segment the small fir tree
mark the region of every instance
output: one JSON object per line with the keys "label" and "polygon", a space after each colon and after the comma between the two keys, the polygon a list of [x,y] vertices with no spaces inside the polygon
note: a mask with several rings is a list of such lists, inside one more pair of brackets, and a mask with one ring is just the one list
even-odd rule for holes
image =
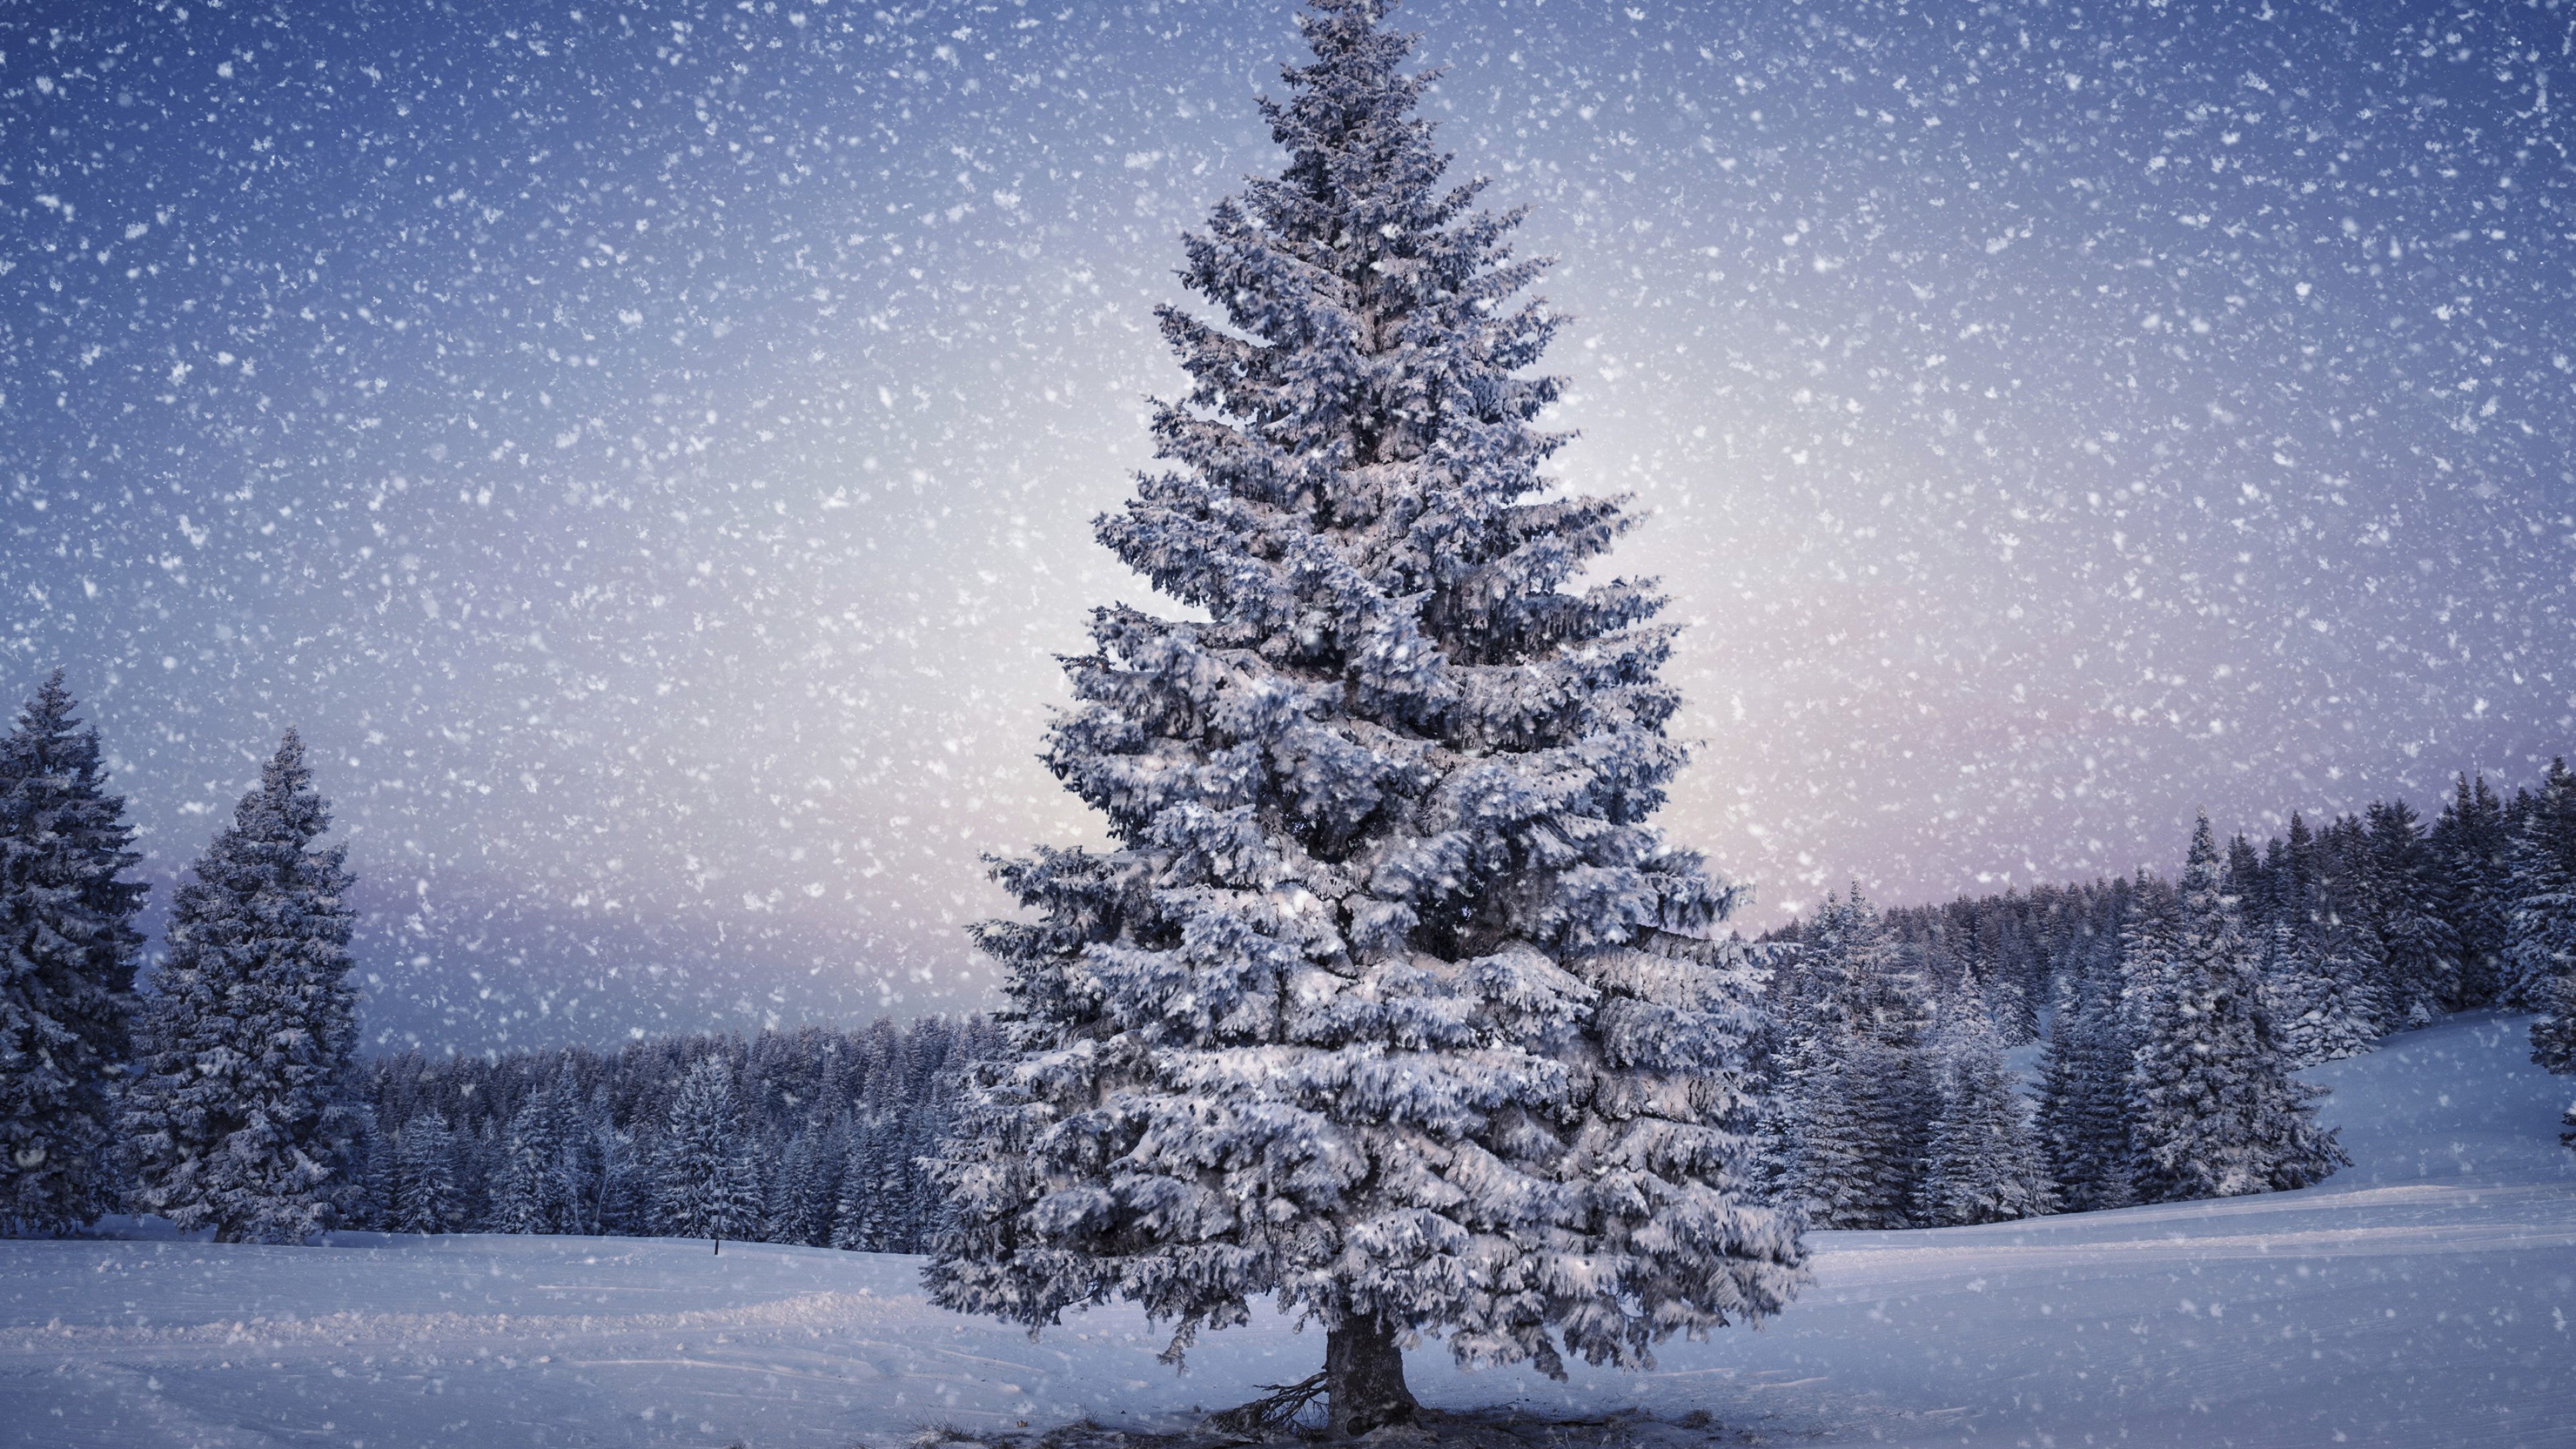
{"label": "small fir tree", "polygon": [[2460,991],[2460,941],[2449,920],[2436,863],[2416,812],[2403,801],[2373,803],[2367,815],[2372,891],[2380,937],[2382,968],[2380,984],[2386,1026],[2418,1027],[2457,1005]]}
{"label": "small fir tree", "polygon": [[352,1062],[357,994],[349,983],[352,912],[343,847],[316,846],[330,822],[327,804],[313,787],[298,734],[290,729],[251,792],[175,894],[166,957],[150,982],[140,1022],[141,1073],[127,1090],[121,1122],[135,1164],[137,1209],[164,1215],[183,1231],[210,1224],[225,1242],[299,1243],[334,1222],[334,1185],[357,1129]]}
{"label": "small fir tree", "polygon": [[2117,956],[2105,956],[2086,963],[2070,976],[2042,1055],[2042,1098],[2036,1128],[2052,1180],[2058,1185],[2063,1209],[2072,1213],[2127,1207],[2136,1201],[2129,1107],[2130,1050],[2120,1024]]}
{"label": "small fir tree", "polygon": [[[2558,976],[2553,982],[2549,1013],[2534,1023],[2530,1031],[2533,1062],[2554,1074],[2576,1074],[2576,974]],[[2570,1130],[2562,1134],[2562,1143],[2576,1148],[2576,1106],[2570,1106],[2562,1115],[2562,1121]]]}
{"label": "small fir tree", "polygon": [[2494,1000],[2502,982],[2510,897],[2510,843],[2502,804],[2482,775],[2460,774],[2453,801],[2445,806],[2430,836],[2435,862],[2448,881],[2445,898],[2460,954],[2460,1007],[2484,1006]]}
{"label": "small fir tree", "polygon": [[722,1239],[755,1237],[761,1217],[762,1195],[757,1164],[739,1132],[732,1065],[721,1055],[711,1055],[689,1073],[672,1107],[658,1162],[658,1200],[664,1232],[677,1236],[710,1238],[720,1255]]}
{"label": "small fir tree", "polygon": [[1926,1225],[1980,1224],[2048,1214],[2056,1209],[2057,1197],[2015,1074],[2005,1067],[2003,1042],[1971,981],[1950,1001],[1936,1045],[1940,1109],[1930,1128],[1926,1165],[1914,1221]]}
{"label": "small fir tree", "polygon": [[2331,1130],[2319,1129],[2312,1118],[2322,1089],[2290,1079],[2281,1067],[2252,952],[2243,935],[2235,899],[2222,891],[2216,846],[2204,813],[2195,829],[2178,900],[2172,943],[2143,1014],[2132,1076],[2138,1135],[2145,1154],[2141,1184],[2149,1200],[2171,1201],[2308,1187],[2347,1162]]}
{"label": "small fir tree", "polygon": [[84,1226],[115,1206],[111,1086],[128,1056],[132,983],[142,938],[132,925],[148,888],[117,878],[137,861],[122,798],[107,791],[96,730],[81,727],[59,669],[43,684],[0,745],[0,1234],[60,1233]]}
{"label": "small fir tree", "polygon": [[398,1133],[395,1148],[395,1174],[390,1231],[430,1235],[452,1231],[460,1220],[464,1203],[455,1172],[456,1141],[444,1116],[433,1109],[416,1114]]}
{"label": "small fir tree", "polygon": [[768,1241],[819,1247],[829,1244],[840,1154],[834,1132],[824,1123],[810,1122],[790,1138],[774,1183],[768,1221]]}
{"label": "small fir tree", "polygon": [[829,1242],[833,1248],[851,1251],[879,1251],[883,1244],[873,1217],[882,1193],[882,1172],[879,1137],[872,1120],[862,1117],[854,1121],[849,1133],[840,1187],[834,1203],[833,1225]]}
{"label": "small fir tree", "polygon": [[2576,774],[2561,760],[2554,760],[2539,792],[2524,804],[2508,849],[2507,943],[2504,952],[2503,1004],[2523,1010],[2554,1010],[2558,981],[2576,972]]}
{"label": "small fir tree", "polygon": [[484,1221],[485,1230],[505,1234],[565,1234],[581,1230],[574,1121],[550,1086],[531,1094],[511,1118],[505,1133],[502,1160],[489,1188]]}
{"label": "small fir tree", "polygon": [[1847,901],[1830,897],[1819,911],[1801,960],[1801,982],[1794,994],[1784,1088],[1785,1190],[1817,1227],[1892,1229],[1907,1226],[1921,1180],[1928,1126],[1935,1095],[1928,1063],[1920,1050],[1930,1018],[1919,976],[1902,968],[1902,952],[1855,883]]}
{"label": "small fir tree", "polygon": [[1410,1417],[1399,1343],[1441,1335],[1460,1362],[1648,1362],[1655,1340],[1778,1312],[1803,1275],[1795,1218],[1763,1207],[1748,1179],[1743,1043],[1756,1025],[1755,963],[1705,938],[1734,898],[1647,825],[1684,753],[1663,734],[1678,697],[1655,678],[1671,647],[1648,586],[1576,580],[1628,524],[1618,501],[1550,496],[1540,466],[1564,439],[1533,424],[1563,383],[1524,375],[1558,324],[1544,306],[1510,301],[1541,269],[1506,259],[1512,217],[1474,213],[1475,183],[1444,190],[1405,36],[1379,28],[1392,0],[1314,0],[1301,19],[1315,62],[1288,70],[1289,100],[1262,108],[1288,161],[1186,240],[1185,285],[1224,313],[1219,322],[1161,313],[1192,391],[1154,416],[1162,471],[1098,529],[1118,557],[1202,616],[1169,620],[1121,606],[1094,616],[1095,654],[1067,662],[1079,704],[1051,727],[1048,762],[1107,819],[1114,851],[1048,850],[998,869],[1035,921],[985,926],[979,939],[1006,966],[1018,1059],[989,1073],[938,1173],[952,1206],[927,1282],[942,1305],[1045,1325],[1073,1305],[1126,1297],[1176,1326],[1171,1355],[1267,1298],[1322,1325],[1332,1428],[1347,1433]]}

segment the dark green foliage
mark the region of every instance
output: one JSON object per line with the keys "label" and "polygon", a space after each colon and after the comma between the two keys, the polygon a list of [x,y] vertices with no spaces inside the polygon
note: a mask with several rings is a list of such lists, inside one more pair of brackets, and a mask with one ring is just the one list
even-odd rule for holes
{"label": "dark green foliage", "polygon": [[142,1060],[120,1119],[136,1169],[136,1209],[161,1214],[184,1230],[211,1224],[221,1241],[300,1242],[333,1223],[359,1123],[351,1094],[356,992],[349,984],[351,911],[342,848],[315,844],[330,824],[327,804],[313,788],[298,734],[290,729],[260,779],[176,893],[165,960],[149,983],[137,1036]]}
{"label": "dark green foliage", "polygon": [[59,1233],[83,1226],[115,1207],[111,1084],[131,1052],[128,1035],[133,977],[142,939],[132,926],[147,887],[117,878],[137,861],[122,798],[107,791],[97,732],[81,727],[59,669],[41,687],[0,746],[0,1234]]}

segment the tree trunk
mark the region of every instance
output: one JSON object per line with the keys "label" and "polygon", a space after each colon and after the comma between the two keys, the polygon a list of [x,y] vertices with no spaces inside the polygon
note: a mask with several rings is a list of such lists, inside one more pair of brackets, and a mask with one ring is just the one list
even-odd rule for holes
{"label": "tree trunk", "polygon": [[1388,1424],[1412,1422],[1417,1406],[1405,1383],[1396,1328],[1379,1315],[1354,1315],[1327,1333],[1326,1363],[1329,1427],[1333,1434],[1355,1436]]}

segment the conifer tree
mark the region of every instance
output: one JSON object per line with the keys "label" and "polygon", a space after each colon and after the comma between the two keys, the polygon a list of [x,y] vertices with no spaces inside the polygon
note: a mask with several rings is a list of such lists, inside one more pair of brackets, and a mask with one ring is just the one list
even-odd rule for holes
{"label": "conifer tree", "polygon": [[1930,1018],[1918,974],[1903,969],[1901,951],[1855,883],[1847,900],[1828,899],[1819,911],[1801,961],[1788,1030],[1791,1042],[1782,1088],[1785,1149],[1784,1188],[1818,1227],[1875,1229],[1906,1227],[1920,1188],[1929,1123],[1938,1102],[1928,1061],[1920,1050]]}
{"label": "conifer tree", "polygon": [[398,1133],[395,1148],[394,1188],[389,1231],[418,1234],[446,1233],[457,1226],[464,1205],[455,1174],[456,1141],[444,1116],[433,1109],[416,1114]]}
{"label": "conifer tree", "polygon": [[2531,1027],[2532,1061],[2553,1074],[2576,1074],[2576,975],[2557,977],[2553,983],[2548,1013]]}
{"label": "conifer tree", "polygon": [[1563,382],[1524,375],[1558,325],[1541,303],[1510,303],[1541,267],[1506,257],[1514,217],[1473,212],[1476,182],[1442,191],[1430,123],[1410,114],[1429,80],[1402,72],[1412,38],[1379,28],[1391,0],[1313,0],[1301,21],[1315,61],[1286,72],[1290,98],[1262,106],[1287,168],[1215,208],[1207,233],[1186,238],[1183,282],[1223,316],[1160,315],[1192,390],[1154,414],[1160,471],[1097,531],[1119,558],[1204,618],[1167,620],[1124,605],[1095,613],[1095,654],[1067,661],[1078,704],[1051,727],[1046,759],[1107,820],[1115,850],[1044,850],[996,871],[1036,920],[985,925],[979,940],[1006,966],[1017,1061],[988,1074],[939,1173],[953,1208],[927,1280],[940,1304],[1045,1325],[1068,1306],[1127,1297],[1175,1327],[1171,1354],[1267,1298],[1321,1323],[1332,1427],[1347,1433],[1410,1416],[1399,1341],[1439,1335],[1461,1362],[1648,1362],[1654,1341],[1779,1311],[1803,1272],[1794,1218],[1763,1207],[1748,1180],[1743,1047],[1758,1010],[1750,955],[1704,938],[1734,898],[1647,824],[1685,752],[1662,733],[1678,696],[1655,678],[1671,646],[1649,586],[1576,580],[1628,524],[1618,500],[1549,497],[1540,465],[1565,439],[1533,424]]}
{"label": "conifer tree", "polygon": [[505,1135],[502,1160],[489,1188],[484,1221],[485,1231],[509,1234],[562,1234],[579,1232],[582,1222],[573,1120],[551,1085],[532,1093],[510,1119]]}
{"label": "conifer tree", "polygon": [[2285,1069],[2300,1069],[2364,1052],[2377,1034],[2375,998],[2368,988],[2369,961],[2377,959],[2346,874],[2339,871],[2309,831],[2301,814],[2293,812],[2282,873],[2274,880],[2274,908],[2265,966],[2265,997]]}
{"label": "conifer tree", "polygon": [[349,983],[352,911],[343,847],[315,844],[330,824],[327,802],[314,790],[299,736],[290,728],[254,787],[175,893],[165,958],[150,981],[137,1033],[142,1072],[128,1088],[120,1120],[137,1175],[136,1205],[187,1230],[211,1223],[220,1242],[300,1242],[333,1223],[335,1184],[358,1126],[353,1066],[356,993]]}
{"label": "conifer tree", "polygon": [[373,1114],[359,1107],[350,1157],[341,1177],[337,1214],[340,1226],[373,1231],[389,1231],[393,1213],[395,1174],[394,1149],[391,1140],[382,1133]]}
{"label": "conifer tree", "polygon": [[652,1213],[649,1188],[651,1154],[638,1140],[638,1127],[621,1126],[613,1115],[605,1085],[596,1091],[583,1123],[590,1152],[598,1167],[590,1233],[638,1234],[649,1230]]}
{"label": "conifer tree", "polygon": [[768,1222],[768,1241],[819,1247],[829,1244],[838,1164],[833,1133],[821,1123],[810,1123],[791,1137],[774,1183]]}
{"label": "conifer tree", "polygon": [[2509,897],[2502,997],[2505,1005],[2524,1010],[2555,1010],[2556,981],[2576,972],[2576,774],[2561,760],[2553,760],[2540,791],[2523,806],[2508,849]]}
{"label": "conifer tree", "polygon": [[723,1238],[754,1238],[760,1221],[762,1198],[758,1167],[739,1131],[732,1065],[721,1055],[710,1055],[688,1074],[672,1107],[657,1167],[657,1197],[664,1231],[677,1236],[710,1238],[719,1255]]}
{"label": "conifer tree", "polygon": [[2460,946],[2460,1007],[2482,1006],[2494,1000],[2502,982],[2510,899],[2510,838],[2506,829],[2502,804],[2482,776],[2461,773],[2452,802],[2446,804],[2430,835],[2436,866],[2447,878],[2448,917]]}
{"label": "conifer tree", "polygon": [[2171,943],[2143,1009],[2132,1076],[2138,1135],[2145,1154],[2141,1184],[2149,1201],[2172,1201],[2312,1186],[2346,1162],[2333,1133],[2314,1124],[2315,1101],[2325,1090],[2289,1079],[2280,1063],[2251,950],[2244,938],[2235,899],[2222,891],[2218,851],[2204,813],[2196,825],[2178,900]]}
{"label": "conifer tree", "polygon": [[[2547,1013],[2534,1023],[2530,1031],[2532,1047],[2531,1060],[2553,1074],[2576,1074],[2576,973],[2553,978]],[[2562,1122],[2569,1130],[2561,1134],[2562,1143],[2576,1149],[2576,1104],[2562,1112]]]}
{"label": "conifer tree", "polygon": [[1925,1225],[1960,1225],[1998,1222],[2054,1212],[2058,1198],[2014,1074],[2004,1065],[2003,1042],[1971,982],[1950,1000],[1936,1044],[1940,1110],[1930,1127],[1926,1166],[1916,1205],[1915,1222]]}
{"label": "conifer tree", "polygon": [[0,1234],[59,1233],[86,1225],[114,1207],[112,1082],[130,1053],[129,1022],[133,977],[142,938],[133,926],[147,887],[117,879],[138,860],[119,796],[108,793],[97,734],[73,717],[74,703],[56,669],[0,744]]}
{"label": "conifer tree", "polygon": [[2449,920],[2430,850],[2416,812],[2403,801],[2373,803],[2368,812],[2369,851],[2382,961],[2381,992],[2384,1004],[2384,1026],[2419,1027],[2458,1003],[2460,944]]}
{"label": "conifer tree", "polygon": [[839,1191],[835,1201],[830,1247],[852,1251],[875,1251],[881,1247],[872,1219],[882,1192],[882,1171],[877,1131],[869,1118],[856,1118],[850,1131]]}
{"label": "conifer tree", "polygon": [[2042,1056],[2042,1098],[2036,1130],[2064,1211],[2100,1211],[2128,1206],[2136,1201],[2128,1093],[2131,1056],[2119,1017],[2120,985],[2115,954],[2085,961],[2070,977]]}

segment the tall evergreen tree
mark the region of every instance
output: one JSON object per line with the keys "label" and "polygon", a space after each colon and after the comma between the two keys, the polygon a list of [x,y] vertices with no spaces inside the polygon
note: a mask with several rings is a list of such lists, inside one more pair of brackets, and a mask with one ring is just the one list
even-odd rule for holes
{"label": "tall evergreen tree", "polygon": [[664,1230],[672,1235],[713,1239],[717,1254],[724,1238],[754,1238],[761,1218],[762,1196],[757,1164],[739,1129],[732,1065],[720,1054],[707,1056],[685,1079],[671,1111],[657,1166],[657,1197]]}
{"label": "tall evergreen tree", "polygon": [[2274,910],[2265,966],[2265,1003],[2285,1069],[2299,1069],[2361,1053],[2378,1034],[2377,996],[2368,986],[2379,951],[2356,898],[2358,874],[2337,864],[2331,845],[2323,846],[2311,835],[2301,814],[2293,812],[2283,874],[2274,878]]}
{"label": "tall evergreen tree", "polygon": [[772,1187],[772,1199],[768,1215],[768,1241],[819,1247],[829,1245],[840,1155],[837,1135],[825,1123],[811,1122],[791,1136]]}
{"label": "tall evergreen tree", "polygon": [[1702,938],[1734,898],[1647,824],[1685,753],[1662,733],[1678,696],[1655,678],[1671,647],[1647,585],[1575,580],[1628,524],[1617,500],[1547,498],[1541,464],[1565,439],[1532,423],[1563,382],[1522,376],[1558,325],[1543,305],[1508,302],[1541,268],[1506,258],[1513,217],[1473,213],[1476,183],[1444,190],[1405,36],[1378,27],[1392,0],[1313,0],[1301,23],[1316,60],[1286,72],[1291,98],[1262,106],[1287,170],[1216,206],[1207,234],[1187,238],[1184,284],[1223,313],[1216,322],[1165,309],[1162,327],[1193,387],[1154,416],[1161,471],[1097,531],[1119,558],[1204,617],[1173,621],[1121,606],[1094,615],[1095,654],[1067,662],[1079,704],[1051,726],[1048,763],[1109,821],[1114,851],[1044,850],[997,872],[1038,921],[984,926],[979,939],[1007,968],[1018,1063],[991,1073],[940,1175],[955,1208],[927,1280],[941,1304],[1045,1325],[1068,1306],[1124,1296],[1176,1325],[1172,1354],[1269,1297],[1322,1322],[1332,1427],[1346,1433],[1411,1415],[1398,1343],[1412,1332],[1443,1337],[1462,1362],[1648,1362],[1653,1341],[1780,1310],[1803,1273],[1795,1218],[1764,1208],[1747,1180],[1743,1044],[1758,1010],[1748,954]]}
{"label": "tall evergreen tree", "polygon": [[147,887],[117,878],[137,861],[121,797],[108,792],[96,731],[81,727],[59,669],[44,683],[0,745],[0,1234],[58,1233],[84,1226],[115,1206],[111,1082],[128,1057],[132,983],[142,938],[133,926]]}
{"label": "tall evergreen tree", "polygon": [[2331,1132],[2314,1124],[2315,1102],[2324,1090],[2288,1078],[2280,1063],[2251,948],[2244,938],[2235,899],[2222,891],[2218,851],[2204,813],[2196,826],[2178,899],[2177,928],[2155,992],[2146,1003],[2133,1072],[2139,1134],[2146,1156],[2142,1185],[2151,1201],[2236,1195],[2309,1186],[2347,1162]]}
{"label": "tall evergreen tree", "polygon": [[138,1033],[142,1071],[127,1090],[121,1120],[137,1174],[136,1204],[187,1230],[211,1223],[220,1241],[299,1242],[333,1222],[333,1186],[357,1129],[352,1061],[357,993],[349,983],[352,922],[343,847],[315,844],[331,823],[327,804],[313,787],[299,736],[290,728],[254,787],[175,893],[165,959],[148,985]]}

